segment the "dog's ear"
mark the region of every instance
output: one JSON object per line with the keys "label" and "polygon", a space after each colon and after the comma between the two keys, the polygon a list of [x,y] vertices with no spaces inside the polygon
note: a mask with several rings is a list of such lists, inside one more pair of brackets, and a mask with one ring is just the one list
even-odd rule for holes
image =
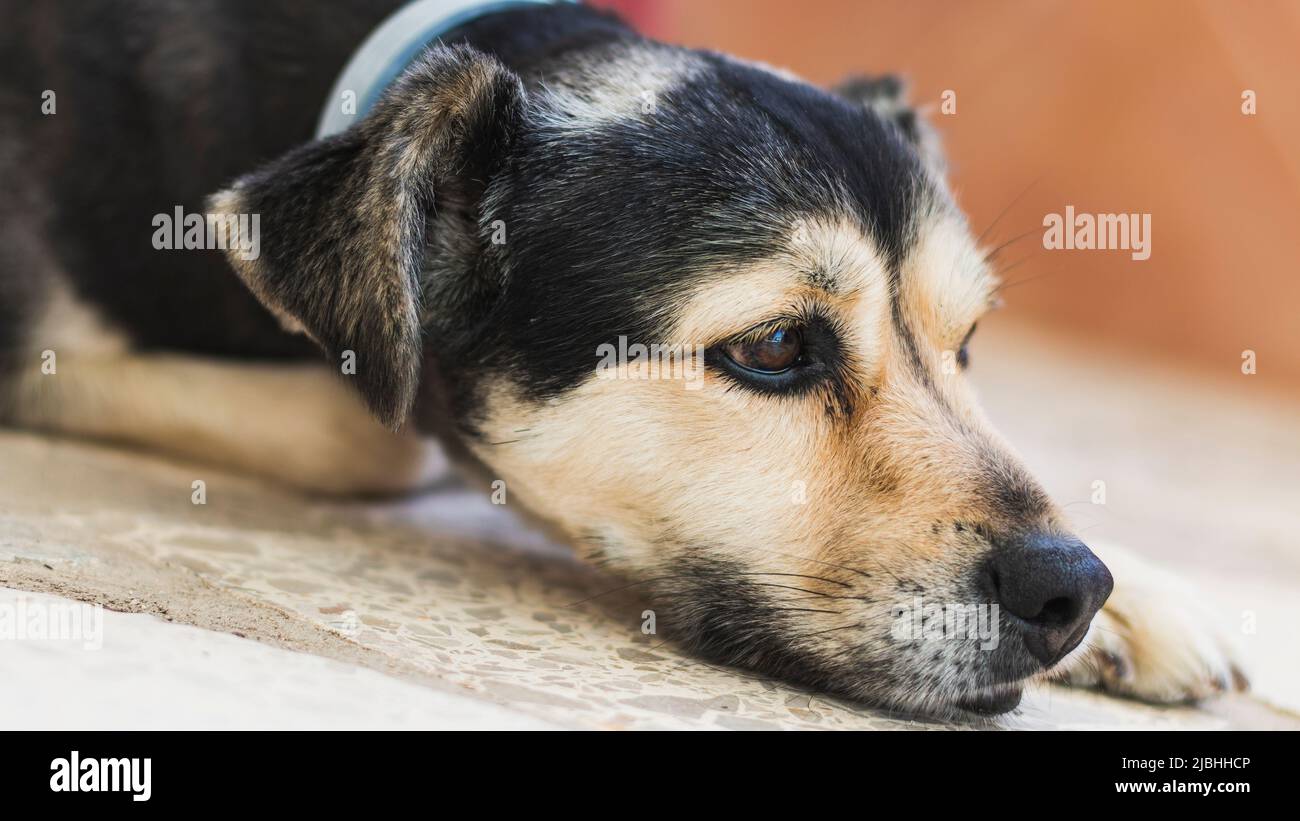
{"label": "dog's ear", "polygon": [[364,119],[341,134],[306,144],[246,176],[210,198],[208,207],[229,225],[257,225],[261,230],[251,243],[228,242],[230,262],[254,295],[290,329],[308,333],[337,364],[352,351],[358,388],[374,414],[391,427],[400,426],[409,413],[417,389],[422,355],[422,272],[431,249],[465,244],[464,239],[433,236],[453,224],[472,232],[473,216],[448,219],[440,210],[463,210],[476,200],[519,126],[524,92],[518,77],[484,54],[463,46],[431,49],[404,72]]}
{"label": "dog's ear", "polygon": [[945,162],[938,135],[926,120],[908,103],[906,83],[896,75],[886,74],[872,77],[861,75],[850,77],[832,89],[836,94],[873,111],[885,121],[894,125],[905,138],[916,147],[926,165],[941,176],[945,170]]}

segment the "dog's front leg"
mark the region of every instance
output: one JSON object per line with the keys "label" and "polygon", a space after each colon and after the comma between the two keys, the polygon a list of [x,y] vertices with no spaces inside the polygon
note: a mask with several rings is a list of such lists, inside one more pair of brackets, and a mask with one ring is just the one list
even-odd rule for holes
{"label": "dog's front leg", "polygon": [[1069,684],[1098,687],[1114,694],[1160,703],[1190,703],[1224,692],[1247,689],[1248,683],[1231,640],[1202,605],[1193,587],[1120,548],[1091,546],[1109,567],[1115,580],[1113,593],[1095,618],[1085,642],[1053,672],[1053,676]]}
{"label": "dog's front leg", "polygon": [[178,455],[269,478],[308,492],[347,495],[386,495],[410,493],[428,486],[443,474],[446,464],[438,449],[408,428],[394,434],[374,419],[344,380],[319,363],[277,364],[209,360],[177,355],[127,353],[109,357],[85,357],[60,352],[55,372],[45,375],[33,364],[0,390],[0,424],[112,441]]}

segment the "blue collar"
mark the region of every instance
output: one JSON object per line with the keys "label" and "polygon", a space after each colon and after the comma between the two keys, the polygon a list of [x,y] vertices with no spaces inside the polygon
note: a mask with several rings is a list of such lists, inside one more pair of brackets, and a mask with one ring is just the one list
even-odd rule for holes
{"label": "blue collar", "polygon": [[386,89],[425,48],[451,30],[486,15],[522,6],[553,2],[549,0],[412,0],[389,16],[374,30],[354,53],[334,84],[320,117],[316,134],[317,139],[339,133],[364,117]]}

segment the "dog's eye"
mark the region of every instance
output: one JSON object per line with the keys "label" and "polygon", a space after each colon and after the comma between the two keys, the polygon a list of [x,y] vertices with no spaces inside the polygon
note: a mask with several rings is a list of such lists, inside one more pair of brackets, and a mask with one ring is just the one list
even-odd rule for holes
{"label": "dog's eye", "polygon": [[799,364],[802,358],[803,345],[801,332],[796,328],[777,328],[754,340],[731,343],[725,347],[726,355],[735,363],[745,369],[764,374],[775,374],[782,373]]}
{"label": "dog's eye", "polygon": [[957,352],[956,357],[957,363],[962,369],[966,369],[969,365],[970,359],[968,348],[971,339],[977,327],[977,323],[973,323],[963,339]]}
{"label": "dog's eye", "polygon": [[738,388],[772,396],[799,396],[832,382],[837,391],[827,406],[835,405],[843,391],[845,359],[841,352],[840,332],[835,324],[815,311],[806,316],[782,318],[752,327],[750,331],[709,347],[705,353],[708,366]]}

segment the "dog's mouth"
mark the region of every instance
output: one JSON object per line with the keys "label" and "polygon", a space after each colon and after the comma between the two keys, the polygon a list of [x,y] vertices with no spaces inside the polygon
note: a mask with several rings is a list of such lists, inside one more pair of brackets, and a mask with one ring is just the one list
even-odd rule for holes
{"label": "dog's mouth", "polygon": [[1023,688],[1017,685],[1004,685],[999,687],[986,689],[975,694],[962,697],[956,701],[956,706],[961,710],[979,717],[991,717],[1007,713],[1015,709],[1021,703]]}

